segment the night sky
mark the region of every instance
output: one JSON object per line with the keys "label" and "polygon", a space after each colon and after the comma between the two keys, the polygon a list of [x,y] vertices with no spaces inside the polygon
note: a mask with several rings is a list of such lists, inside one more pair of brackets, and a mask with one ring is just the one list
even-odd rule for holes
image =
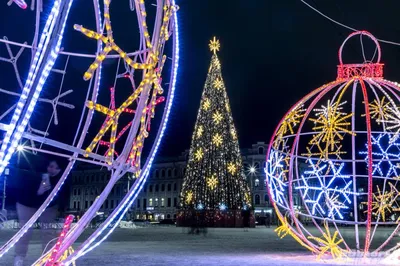
{"label": "night sky", "polygon": [[[275,127],[286,111],[302,97],[312,90],[336,78],[337,52],[341,44],[350,31],[325,19],[310,9],[298,0],[276,1],[263,0],[239,1],[192,0],[178,2],[180,6],[179,12],[182,48],[176,103],[162,151],[169,154],[178,153],[189,146],[211,55],[208,49],[208,40],[215,35],[221,40],[220,58],[225,83],[229,97],[241,147],[245,148],[258,141],[269,141]],[[335,19],[354,28],[368,30],[379,38],[400,42],[400,24],[396,22],[400,8],[399,1],[386,1],[384,6],[381,1],[311,1],[307,2]],[[390,80],[400,80],[399,68],[400,47],[381,43],[382,53],[382,60],[385,64],[385,77]],[[349,41],[344,51],[344,62],[361,62],[362,58],[359,38]],[[368,40],[364,40],[367,55],[371,57],[375,49]]]}
{"label": "night sky", "polygon": [[[272,1],[268,0],[176,0],[180,8],[178,15],[180,30],[180,60],[175,102],[167,130],[159,155],[177,155],[189,147],[211,56],[208,46],[209,41],[214,35],[221,40],[221,49],[219,55],[222,65],[222,70],[241,147],[245,148],[258,141],[268,141],[276,125],[288,109],[307,93],[325,83],[336,79],[337,50],[350,31],[327,20],[310,9],[299,0]],[[400,2],[393,0],[380,1],[308,0],[308,3],[335,19],[354,28],[368,30],[379,38],[400,42],[400,25],[397,20],[400,9]],[[3,27],[2,32],[12,40],[23,41],[21,31],[30,31],[21,17],[21,11],[14,5],[8,8],[5,0],[0,5],[0,23]],[[386,44],[380,44],[383,51],[382,60],[385,64],[385,77],[390,80],[400,81],[399,71],[400,47]],[[62,44],[68,51],[93,52],[93,41],[85,39],[81,34],[70,29]],[[86,25],[93,15],[87,12],[86,6],[90,7],[92,1],[75,0],[68,23],[70,27],[75,23]],[[355,39],[346,46],[344,53],[344,62],[362,62],[359,39]],[[115,15],[118,10],[111,14],[113,25],[122,26],[127,15],[131,15],[127,0],[119,0],[127,3],[119,3],[123,10],[120,16]],[[66,88],[73,88],[75,93],[84,95],[84,90],[78,89],[86,84],[80,78],[75,80],[67,80]],[[70,70],[78,77],[82,75],[91,61],[81,63],[71,63]],[[126,34],[119,32],[116,37],[123,48],[135,42]],[[375,48],[365,39],[366,55],[371,57]],[[82,108],[78,107],[73,115],[78,121],[79,113]],[[15,22],[12,27],[4,28],[11,19]],[[0,50],[0,55],[5,56],[5,50],[3,45]],[[89,44],[92,50],[85,50]],[[63,128],[60,134],[67,134]],[[33,14],[27,9],[25,14]],[[0,85],[5,86],[1,79]],[[50,2],[45,0],[45,6]]]}

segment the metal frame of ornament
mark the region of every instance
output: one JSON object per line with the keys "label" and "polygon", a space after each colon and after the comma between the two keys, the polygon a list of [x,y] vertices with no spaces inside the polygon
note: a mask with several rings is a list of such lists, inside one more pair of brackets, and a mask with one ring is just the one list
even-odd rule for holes
{"label": "metal frame of ornament", "polygon": [[[312,91],[293,106],[280,121],[273,134],[267,154],[266,178],[269,197],[282,225],[277,232],[282,236],[290,235],[320,258],[329,254],[334,258],[339,259],[360,252],[365,256],[375,252],[381,252],[400,230],[400,219],[392,221],[386,220],[381,206],[390,206],[392,214],[399,211],[398,205],[400,180],[397,174],[397,168],[400,161],[400,145],[398,140],[400,136],[400,84],[383,79],[383,66],[380,62],[381,50],[378,42],[373,35],[365,31],[358,31],[349,35],[339,49],[339,62],[337,79]],[[349,39],[357,35],[369,37],[376,45],[377,63],[366,61],[362,64],[344,64],[342,60],[343,47]],[[393,229],[388,238],[378,244],[377,229],[383,225],[392,225]],[[346,237],[341,234],[340,224],[353,225],[355,243],[350,243]],[[361,198],[366,198],[365,220],[357,216]],[[392,200],[386,205],[375,200],[385,198],[382,194],[390,190],[393,196]],[[388,162],[391,166],[390,173],[375,169]],[[306,219],[318,230],[314,234],[303,224]],[[381,139],[382,134],[389,137],[386,144],[376,143],[376,139]],[[352,211],[353,215],[350,220],[342,215],[343,210]],[[387,252],[400,254],[400,243]],[[357,140],[366,140],[365,148],[359,150]],[[299,195],[300,202],[295,207],[294,196]],[[298,167],[302,164],[307,166],[306,170],[301,172]],[[358,169],[364,164],[365,174]],[[344,99],[346,95],[351,99],[348,104]],[[371,243],[375,240],[374,244],[377,248],[371,249]],[[398,262],[399,255],[391,257]],[[359,242],[364,241],[362,250]],[[358,190],[365,186],[366,191]],[[357,98],[357,91],[362,96]],[[357,100],[362,99],[361,106]],[[392,148],[396,156],[392,156]],[[335,231],[332,235],[329,230]],[[358,110],[355,105],[360,105]]]}
{"label": "metal frame of ornament", "polygon": [[[29,74],[17,104],[10,124],[0,123],[0,129],[6,132],[0,151],[0,175],[4,170],[22,138],[42,144],[38,147],[24,147],[25,149],[54,155],[67,158],[69,162],[59,181],[43,204],[29,221],[5,244],[0,249],[0,257],[10,250],[35,222],[55,196],[67,178],[76,161],[81,161],[106,167],[112,172],[110,181],[91,207],[86,212],[74,227],[70,229],[61,242],[57,244],[57,254],[52,256],[52,261],[63,261],[63,265],[69,265],[99,245],[112,233],[139,193],[145,183],[155,156],[164,134],[172,107],[177,79],[179,55],[179,29],[177,13],[178,7],[173,0],[158,0],[154,7],[156,12],[153,36],[150,36],[146,22],[145,1],[131,1],[131,10],[136,12],[140,33],[140,49],[135,52],[126,53],[121,50],[116,54],[108,54],[103,56],[103,47],[104,37],[97,38],[97,51],[95,55],[70,52],[60,50],[63,35],[69,13],[74,0],[53,0],[51,12],[42,31],[36,26],[32,44],[14,42],[5,38],[0,40],[0,44],[30,49],[34,51]],[[138,102],[135,115],[121,154],[116,159],[82,149],[95,109],[83,109],[76,135],[72,145],[53,140],[47,135],[39,136],[32,130],[26,130],[31,116],[37,103],[48,76],[51,72],[64,73],[52,67],[60,54],[68,57],[94,58],[97,66],[88,86],[87,100],[95,104],[100,88],[101,64],[103,60],[119,58],[132,63],[132,68],[127,68],[127,77],[133,82],[133,75],[135,67],[144,71],[153,72],[152,81],[158,93],[162,92],[160,81],[161,77],[161,70],[166,58],[163,54],[165,43],[169,40],[169,36],[173,37],[172,46],[170,78],[161,122],[149,155],[143,165],[133,162],[132,157],[133,145],[137,144],[135,156],[140,159],[142,144],[146,135],[146,127],[151,119],[142,119],[150,113],[154,116],[154,108],[149,111],[149,106],[146,99],[150,99],[154,106],[158,103],[156,93],[150,94],[151,86],[142,86],[142,96]],[[97,212],[119,178],[129,172],[134,174],[138,177],[121,202],[95,232],[91,235],[71,254],[65,257],[71,246],[81,234]],[[92,34],[102,34],[103,26],[99,0],[93,0],[96,23],[96,30]],[[41,1],[36,1],[36,22],[41,20]],[[111,31],[110,16],[105,13],[105,31]],[[44,145],[57,148],[65,152],[55,152],[45,148]],[[48,254],[44,254],[36,261],[41,265]],[[111,0],[104,0],[105,11],[110,6]],[[24,1],[15,1],[21,8],[25,7],[17,3]],[[147,76],[143,73],[143,81]],[[139,61],[147,63],[134,63]],[[55,102],[54,109],[58,106]]]}

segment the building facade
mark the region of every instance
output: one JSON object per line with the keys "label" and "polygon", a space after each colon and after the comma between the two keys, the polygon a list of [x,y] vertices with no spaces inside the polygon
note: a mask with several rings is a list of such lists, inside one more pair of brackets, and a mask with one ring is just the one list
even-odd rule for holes
{"label": "building facade", "polygon": [[[179,207],[180,194],[186,167],[189,151],[185,151],[180,156],[172,157],[160,157],[153,163],[151,171],[145,185],[127,215],[127,219],[134,220],[145,220],[158,221],[166,219],[175,219],[177,211]],[[276,222],[276,218],[269,200],[265,180],[265,174],[264,170],[266,162],[266,156],[268,145],[263,142],[257,142],[248,149],[243,149],[242,154],[244,169],[252,194],[252,204],[254,208],[254,213],[258,224],[264,224],[268,219],[272,223]],[[110,174],[106,169],[102,170],[94,169],[89,166],[79,166],[71,172],[72,182],[70,193],[69,212],[80,215],[90,207],[109,181]],[[107,216],[119,203],[127,192],[132,181],[131,182],[128,176],[119,181],[113,189],[109,197],[104,203],[100,211]]]}

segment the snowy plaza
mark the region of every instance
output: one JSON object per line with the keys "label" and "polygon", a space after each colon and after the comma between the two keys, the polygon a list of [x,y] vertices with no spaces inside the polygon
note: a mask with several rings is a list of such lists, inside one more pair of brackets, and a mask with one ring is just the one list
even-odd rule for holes
{"label": "snowy plaza", "polygon": [[[92,265],[105,265],[109,266],[120,265],[163,266],[178,266],[233,265],[256,266],[266,265],[270,266],[303,265],[357,265],[357,260],[346,264],[338,262],[334,264],[322,260],[318,262],[307,250],[299,246],[292,238],[288,237],[281,239],[274,233],[275,225],[269,228],[257,227],[246,232],[239,228],[210,228],[206,236],[187,234],[186,228],[180,228],[172,226],[152,226],[134,229],[118,229],[100,246],[76,262],[77,266]],[[40,254],[40,241],[37,234],[30,247],[29,256],[31,264]],[[11,265],[14,253],[10,252],[0,261],[0,266]],[[0,236],[2,242],[11,237],[14,231],[2,231]],[[388,231],[384,230],[378,235],[381,239],[387,236]],[[343,229],[344,234],[352,235],[351,230]]]}

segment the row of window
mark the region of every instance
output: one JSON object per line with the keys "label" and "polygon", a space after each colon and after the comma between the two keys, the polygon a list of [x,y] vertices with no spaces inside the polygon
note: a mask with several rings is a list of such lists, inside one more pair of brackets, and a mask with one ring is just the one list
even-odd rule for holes
{"label": "row of window", "polygon": [[72,179],[73,183],[91,183],[98,182],[96,183],[108,181],[110,178],[110,174],[108,173],[102,173],[100,172],[95,174],[84,176],[72,176]]}
{"label": "row of window", "polygon": [[[161,190],[162,192],[167,191],[172,191],[172,184],[170,183],[166,184],[168,185],[164,184],[154,184],[156,185],[150,184],[147,188],[147,185],[144,186],[143,191],[144,192],[153,192],[153,188],[155,192],[159,192]],[[177,183],[174,183],[173,186],[173,191],[177,191],[178,190],[178,186]]]}
{"label": "row of window", "polygon": [[[167,169],[155,169],[153,173],[153,177],[157,178],[174,177],[178,177],[178,169],[176,168],[170,169],[171,168]],[[183,175],[185,174],[186,168],[187,167],[183,168]]]}
{"label": "row of window", "polygon": [[[113,201],[115,200],[109,200],[107,199],[101,207],[101,209],[113,209],[113,208],[118,206],[119,202],[119,200]],[[73,201],[73,209],[78,210],[82,209],[81,208],[81,202],[79,201]],[[89,208],[89,207],[93,205],[93,201],[88,201],[87,199],[84,203],[84,206],[83,206],[85,210]],[[115,202],[115,206],[114,204]]]}
{"label": "row of window", "polygon": [[148,206],[147,205],[147,199],[145,198],[136,200],[136,206],[139,210],[141,207],[141,203],[144,211],[145,210],[148,208],[146,207],[177,207],[178,205],[178,200],[175,196],[175,198],[173,198],[173,206],[172,203],[172,198],[167,198],[167,202],[165,202],[165,198],[149,198],[148,201]]}
{"label": "row of window", "polygon": [[[80,196],[82,191],[84,191],[84,195],[99,195],[99,188],[97,187],[92,187],[90,188],[86,188],[81,190],[81,188],[74,188],[73,191],[73,195],[76,196]],[[123,190],[120,186],[115,186],[117,187],[113,187],[110,193],[110,195],[114,196],[112,195],[120,196]],[[104,186],[101,190],[102,191],[104,190]]]}
{"label": "row of window", "polygon": [[[256,205],[260,205],[261,203],[261,198],[259,194],[255,194],[254,197],[254,204]],[[269,202],[269,198],[268,194],[265,194],[264,197],[264,202],[268,204]]]}

